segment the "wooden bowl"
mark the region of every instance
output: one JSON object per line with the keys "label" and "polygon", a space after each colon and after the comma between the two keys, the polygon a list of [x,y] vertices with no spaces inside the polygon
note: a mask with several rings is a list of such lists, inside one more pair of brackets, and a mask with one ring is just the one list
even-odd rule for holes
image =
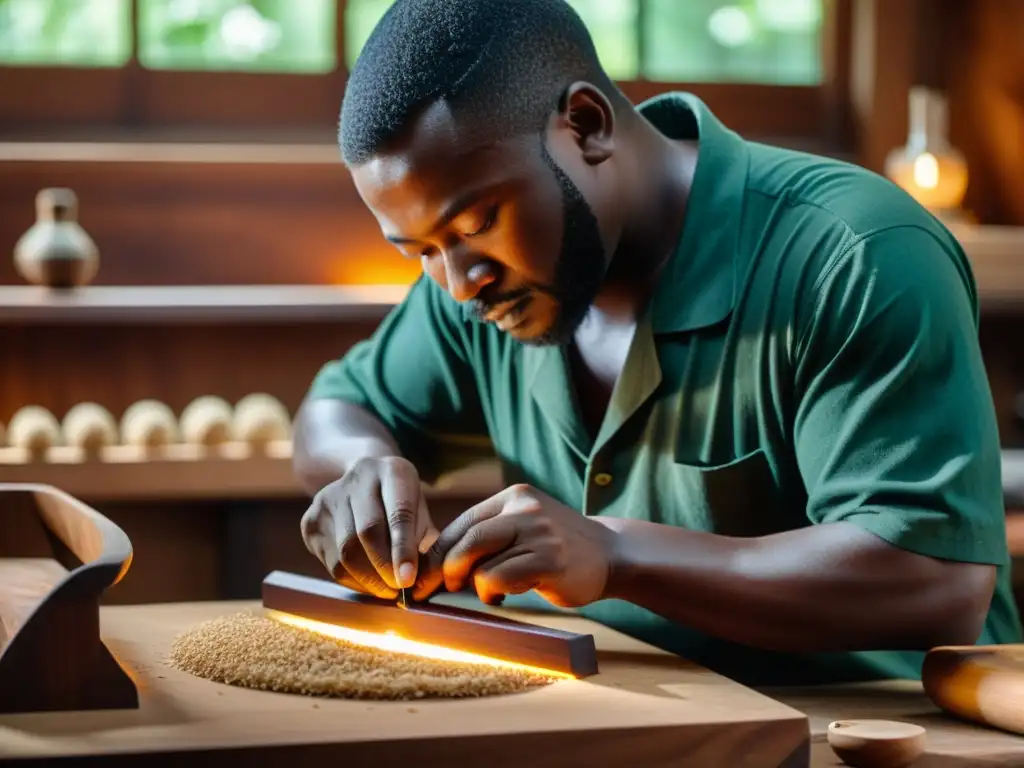
{"label": "wooden bowl", "polygon": [[845,763],[853,768],[906,768],[916,761],[924,752],[926,731],[923,727],[909,723],[881,720],[840,720],[830,723],[827,732],[827,739],[835,754]]}

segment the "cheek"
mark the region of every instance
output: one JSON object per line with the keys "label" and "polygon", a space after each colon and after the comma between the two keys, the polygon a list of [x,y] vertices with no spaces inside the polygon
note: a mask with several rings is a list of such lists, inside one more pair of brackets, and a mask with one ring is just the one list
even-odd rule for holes
{"label": "cheek", "polygon": [[548,283],[553,275],[561,249],[562,227],[560,202],[554,206],[541,204],[539,200],[527,200],[508,212],[507,219],[501,231],[501,254],[494,254],[496,258],[531,282]]}

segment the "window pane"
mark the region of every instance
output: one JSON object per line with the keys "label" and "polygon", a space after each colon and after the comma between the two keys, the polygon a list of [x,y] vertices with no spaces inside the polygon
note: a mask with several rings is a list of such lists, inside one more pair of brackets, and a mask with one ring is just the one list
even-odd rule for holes
{"label": "window pane", "polygon": [[346,65],[351,71],[363,47],[377,24],[389,7],[393,4],[393,0],[348,0],[345,15],[345,47]]}
{"label": "window pane", "polygon": [[568,0],[587,26],[593,39],[602,64],[609,76],[619,80],[637,79],[639,69],[638,30],[638,0]]}
{"label": "window pane", "polygon": [[[613,78],[622,79],[634,79],[638,71],[637,0],[568,0],[570,5],[576,10],[590,31],[602,63]],[[392,4],[393,0],[348,0],[345,21],[346,58],[349,69],[353,66],[364,44],[383,15]]]}
{"label": "window pane", "polygon": [[695,82],[731,82],[809,85],[818,84],[821,79],[821,33],[823,0],[645,0],[648,4],[644,21],[645,57],[642,67],[645,77],[652,80]]}
{"label": "window pane", "polygon": [[5,64],[109,67],[122,65],[131,57],[130,0],[0,0],[0,63]]}
{"label": "window pane", "polygon": [[336,0],[139,0],[139,59],[143,66],[156,69],[221,70],[292,73],[319,73],[333,71],[336,61],[335,28]]}

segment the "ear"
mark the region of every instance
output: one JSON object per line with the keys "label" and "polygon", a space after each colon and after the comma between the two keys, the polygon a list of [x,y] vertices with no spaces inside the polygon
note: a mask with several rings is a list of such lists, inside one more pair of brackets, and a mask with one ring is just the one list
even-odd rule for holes
{"label": "ear", "polygon": [[576,143],[581,149],[584,160],[589,164],[596,165],[608,159],[614,152],[615,115],[613,106],[607,96],[591,83],[577,82],[569,86],[563,96],[560,106],[560,115],[563,126],[571,132]]}

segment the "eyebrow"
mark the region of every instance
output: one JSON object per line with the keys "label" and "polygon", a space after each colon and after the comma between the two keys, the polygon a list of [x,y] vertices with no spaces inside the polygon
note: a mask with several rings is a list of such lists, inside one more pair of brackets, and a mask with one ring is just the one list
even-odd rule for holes
{"label": "eyebrow", "polygon": [[[447,207],[435,223],[426,231],[433,232],[448,224],[455,218],[491,191],[492,187],[482,187],[462,194],[454,199]],[[418,243],[418,239],[387,235],[384,237],[390,242],[397,245]]]}

